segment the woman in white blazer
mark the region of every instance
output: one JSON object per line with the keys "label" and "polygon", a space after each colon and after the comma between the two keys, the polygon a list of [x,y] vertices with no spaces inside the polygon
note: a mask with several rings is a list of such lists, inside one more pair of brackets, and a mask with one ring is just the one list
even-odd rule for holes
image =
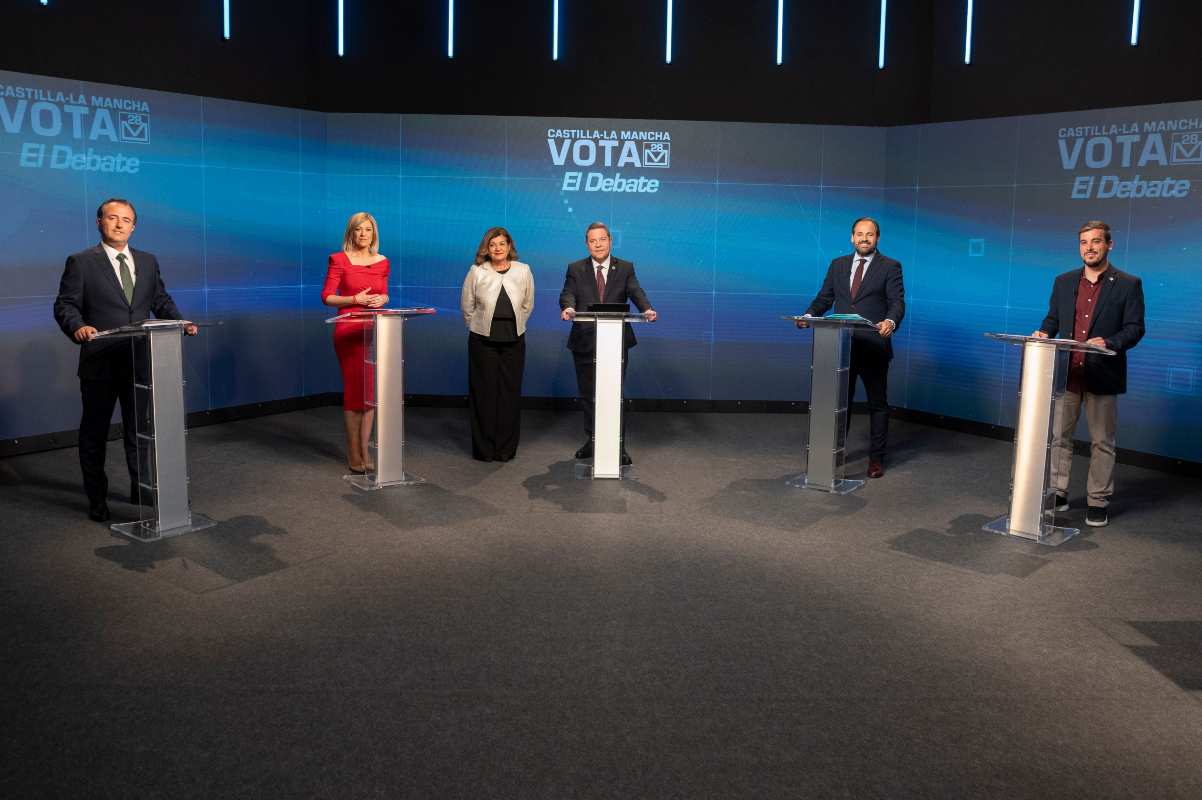
{"label": "woman in white blazer", "polygon": [[474,263],[468,270],[461,293],[461,311],[469,332],[469,405],[471,417],[473,458],[484,461],[509,461],[515,456],[520,436],[521,386],[524,368],[526,325],[534,305],[534,282],[529,266],[517,260],[518,254],[512,238],[505,228],[493,227],[486,232],[477,250]]}

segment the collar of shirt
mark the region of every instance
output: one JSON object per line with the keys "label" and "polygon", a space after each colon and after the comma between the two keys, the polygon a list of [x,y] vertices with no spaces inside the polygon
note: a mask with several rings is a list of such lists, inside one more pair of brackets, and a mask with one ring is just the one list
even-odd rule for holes
{"label": "collar of shirt", "polygon": [[110,246],[106,243],[102,242],[102,247],[111,264],[118,279],[120,282],[120,264],[117,259],[118,255],[124,253],[126,257],[126,262],[129,268],[131,276],[135,283],[137,272],[132,254],[127,244],[122,250],[118,250]]}
{"label": "collar of shirt", "polygon": [[592,270],[595,274],[597,268],[600,267],[603,271],[603,273],[607,278],[608,272],[611,266],[611,257],[607,257],[603,262],[599,262],[595,259],[590,258]]}
{"label": "collar of shirt", "polygon": [[1087,283],[1096,284],[1100,284],[1105,278],[1109,276],[1111,269],[1111,265],[1108,264],[1105,270],[1100,273],[1096,282],[1091,282],[1087,276],[1086,270],[1083,266],[1081,272],[1080,280]]}

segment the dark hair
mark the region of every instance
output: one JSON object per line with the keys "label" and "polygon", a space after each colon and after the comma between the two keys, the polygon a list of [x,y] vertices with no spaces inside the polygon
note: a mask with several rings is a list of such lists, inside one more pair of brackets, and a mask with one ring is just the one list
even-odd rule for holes
{"label": "dark hair", "polygon": [[1091,220],[1083,224],[1079,231],[1079,236],[1089,230],[1096,229],[1102,229],[1106,243],[1111,243],[1111,228],[1109,224],[1099,220]]}
{"label": "dark hair", "polygon": [[878,239],[880,235],[880,226],[876,219],[868,216],[862,216],[854,221],[851,228],[851,231],[853,235],[856,227],[859,223],[864,221],[871,222],[875,228]]}
{"label": "dark hair", "polygon": [[96,216],[98,220],[102,218],[105,206],[115,203],[125,205],[129,207],[133,213],[134,224],[137,220],[137,214],[136,210],[131,202],[122,198],[111,197],[100,204],[97,209]]}
{"label": "dark hair", "polygon": [[504,236],[509,244],[509,258],[513,260],[518,259],[518,253],[514,240],[505,227],[498,227],[489,228],[484,235],[477,249],[474,264],[479,265],[484,263],[490,261],[489,248],[489,244],[491,240],[500,236]]}
{"label": "dark hair", "polygon": [[592,230],[601,229],[605,230],[607,236],[612,242],[612,234],[607,224],[601,221],[593,221],[586,229],[585,236],[585,240],[587,244],[588,235]]}

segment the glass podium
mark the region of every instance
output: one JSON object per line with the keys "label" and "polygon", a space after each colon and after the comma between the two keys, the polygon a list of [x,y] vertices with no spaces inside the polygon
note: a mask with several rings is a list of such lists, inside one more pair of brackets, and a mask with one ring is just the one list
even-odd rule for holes
{"label": "glass podium", "polygon": [[1052,498],[1056,491],[1049,485],[1051,477],[1050,461],[1056,403],[1065,390],[1070,353],[1076,351],[1108,356],[1116,354],[1112,350],[1069,339],[1056,339],[986,332],[985,337],[1023,347],[1011,481],[1010,513],[985,525],[983,530],[1026,539],[1052,546],[1058,545],[1080,533],[1080,529],[1059,525]]}
{"label": "glass podium", "polygon": [[134,381],[135,433],[137,449],[137,469],[138,519],[132,522],[111,524],[112,531],[140,542],[152,542],[213,527],[217,523],[205,515],[192,512],[190,507],[182,372],[183,368],[182,340],[185,326],[191,323],[203,328],[209,325],[177,320],[154,319],[97,333],[93,340],[126,338],[130,340]]}
{"label": "glass podium", "polygon": [[576,312],[574,322],[594,323],[596,337],[595,360],[594,450],[591,462],[577,462],[574,475],[579,479],[620,479],[631,476],[631,467],[621,466],[622,438],[622,403],[624,347],[624,323],[646,322],[643,315],[617,311],[613,312]]}
{"label": "glass podium", "polygon": [[405,471],[405,457],[404,414],[405,410],[403,333],[405,321],[410,318],[435,314],[436,309],[428,307],[368,309],[341,314],[326,320],[326,324],[356,324],[361,326],[364,345],[364,397],[368,408],[375,410],[372,439],[368,451],[375,455],[366,474],[348,474],[343,478],[362,491],[374,491],[390,486],[420,484],[425,480]]}
{"label": "glass podium", "polygon": [[823,317],[799,315],[781,317],[792,322],[804,321],[814,330],[811,365],[811,396],[809,408],[809,435],[807,447],[806,472],[786,480],[790,486],[836,494],[848,494],[864,485],[865,480],[845,478],[846,438],[850,402],[848,381],[853,330],[857,328],[874,328],[873,323],[857,314],[835,314]]}

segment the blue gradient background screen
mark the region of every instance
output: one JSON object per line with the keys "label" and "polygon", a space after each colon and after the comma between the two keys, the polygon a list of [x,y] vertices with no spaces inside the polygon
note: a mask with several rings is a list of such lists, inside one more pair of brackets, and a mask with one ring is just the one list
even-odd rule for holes
{"label": "blue gradient background screen", "polygon": [[[1084,219],[1101,218],[1115,226],[1113,263],[1144,278],[1148,334],[1129,356],[1129,392],[1121,400],[1119,446],[1196,461],[1202,441],[1202,313],[1202,207],[1202,103],[887,128],[549,118],[330,114],[0,72],[0,437],[9,439],[75,428],[79,413],[76,347],[58,331],[50,312],[66,255],[97,243],[94,209],[106,196],[128,196],[139,211],[133,246],[157,254],[171,295],[187,317],[224,323],[186,343],[186,407],[198,411],[341,390],[320,292],[329,253],[338,249],[348,215],[368,209],[380,222],[381,252],[390,258],[392,305],[433,305],[440,313],[407,326],[407,391],[422,394],[466,394],[466,331],[458,312],[458,290],[485,228],[506,225],[535,276],[538,297],[529,329],[524,393],[536,396],[573,396],[576,383],[557,302],[567,262],[584,256],[583,229],[596,218],[612,225],[616,254],[633,261],[661,320],[639,328],[640,344],[632,353],[626,394],[642,399],[807,400],[810,336],[778,317],[805,310],[833,257],[849,252],[849,225],[856,216],[873,215],[882,221],[881,251],[903,262],[908,313],[897,336],[890,385],[892,405],[993,424],[1013,426],[1020,351],[984,339],[985,331],[1029,333],[1043,320],[1054,275],[1079,265],[1076,230]],[[656,132],[670,136],[668,167],[590,165],[554,164],[549,131]],[[565,191],[564,171],[659,180],[656,193]],[[1185,197],[1120,197],[1120,180],[1136,195],[1168,177]],[[103,171],[101,158],[118,154],[139,159],[137,172]]]}

